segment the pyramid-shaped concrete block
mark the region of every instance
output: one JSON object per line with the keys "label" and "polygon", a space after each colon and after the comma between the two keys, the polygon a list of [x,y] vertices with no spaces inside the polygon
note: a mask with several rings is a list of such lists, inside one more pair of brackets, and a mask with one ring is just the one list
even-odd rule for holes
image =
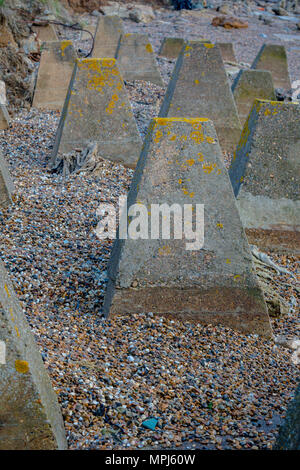
{"label": "pyramid-shaped concrete block", "polygon": [[55,392],[53,390],[41,357],[35,344],[33,336],[24,315],[2,261],[0,261],[0,390],[0,450],[34,450],[63,449],[67,447],[62,417],[60,411]]}
{"label": "pyramid-shaped concrete block", "polygon": [[32,27],[32,29],[37,35],[37,37],[41,42],[58,41],[58,37],[56,33],[56,31],[53,24],[49,24],[45,26],[41,26],[37,25]]}
{"label": "pyramid-shaped concrete block", "polygon": [[32,106],[42,109],[61,110],[63,106],[77,56],[71,41],[48,42],[44,44],[41,57]]}
{"label": "pyramid-shaped concrete block", "polygon": [[264,99],[274,101],[276,97],[271,73],[267,71],[257,70],[240,70],[232,86],[232,90],[237,107],[241,123],[243,126],[247,119],[253,105],[255,99]]}
{"label": "pyramid-shaped concrete block", "polygon": [[132,168],[136,166],[142,144],[141,138],[134,118],[123,81],[116,64],[116,59],[83,59],[76,62],[57,132],[51,162],[55,166],[56,157],[57,153],[67,153],[77,149],[84,150],[92,142],[98,143],[99,156]]}
{"label": "pyramid-shaped concrete block", "polygon": [[9,170],[7,163],[1,152],[0,153],[0,208],[8,206],[12,201],[12,195],[14,191],[14,186]]}
{"label": "pyramid-shaped concrete block", "polygon": [[251,242],[268,248],[293,249],[300,250],[300,203],[299,199],[300,149],[300,104],[260,100],[256,100],[243,129],[242,135],[229,170],[230,177],[239,208],[242,221]]}
{"label": "pyramid-shaped concrete block", "polygon": [[9,127],[10,119],[9,114],[7,110],[6,105],[0,103],[0,130],[4,130],[8,128]]}
{"label": "pyramid-shaped concrete block", "polygon": [[[159,56],[171,59],[177,59],[181,51],[183,46],[187,42],[183,38],[171,37],[165,37],[160,47]],[[236,62],[236,59],[234,51],[233,44],[231,43],[216,43],[219,47],[221,52],[222,58],[224,62]],[[190,41],[190,43],[199,42],[207,43],[211,43],[211,41],[204,39],[200,39],[197,41]]]}
{"label": "pyramid-shaped concrete block", "polygon": [[288,65],[285,47],[281,45],[268,44],[264,44],[261,48],[251,67],[252,69],[265,70],[270,71],[272,74],[274,86],[276,88],[281,88],[289,90],[291,86],[288,69]]}
{"label": "pyramid-shaped concrete block", "polygon": [[236,59],[233,44],[231,43],[220,43],[219,42],[215,43],[219,46],[221,52],[222,58],[224,62],[231,62],[235,63],[237,62]]}
{"label": "pyramid-shaped concrete block", "polygon": [[117,16],[111,16],[107,15],[99,17],[96,29],[94,41],[94,46],[92,54],[92,57],[97,58],[114,58],[116,53],[120,37],[124,32],[123,26],[122,19]]}
{"label": "pyramid-shaped concrete block", "polygon": [[[108,315],[150,312],[182,320],[214,324],[218,323],[249,333],[257,333],[271,337],[271,329],[263,296],[254,273],[248,243],[239,216],[228,174],[222,160],[221,151],[213,124],[207,119],[155,118],[150,126],[128,195],[127,208],[121,218],[121,224],[129,216],[128,235],[125,240],[126,232],[122,227],[122,240],[119,231],[113,249],[108,272],[109,279],[103,312]],[[137,236],[131,231],[131,224],[138,224],[132,211],[135,206],[143,218],[140,225],[142,234]],[[159,210],[162,215],[161,221],[171,219],[171,237],[159,221]],[[204,227],[201,210],[204,204]],[[204,245],[202,238],[204,229]]]}
{"label": "pyramid-shaped concrete block", "polygon": [[241,130],[241,126],[238,115],[237,110],[226,73],[220,51],[219,47],[212,44],[195,41],[189,43],[183,48],[177,61],[160,111],[160,117],[179,117],[184,116],[190,118],[196,118],[200,116],[204,116],[212,120],[216,129],[221,146],[224,151],[232,152],[235,148],[240,136]]}
{"label": "pyramid-shaped concrete block", "polygon": [[156,61],[156,58],[151,44],[147,35],[143,34],[128,34],[130,33],[122,35],[119,41],[116,57],[118,61],[118,64],[124,80],[141,80],[148,81],[160,86],[164,86]]}
{"label": "pyramid-shaped concrete block", "polygon": [[165,37],[161,45],[158,55],[169,59],[177,59],[185,42],[186,41],[182,38],[172,37]]}

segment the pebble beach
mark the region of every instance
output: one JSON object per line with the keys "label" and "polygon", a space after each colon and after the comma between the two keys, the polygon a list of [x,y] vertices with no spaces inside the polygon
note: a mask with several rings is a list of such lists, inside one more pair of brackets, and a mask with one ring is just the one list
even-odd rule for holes
{"label": "pebble beach", "polygon": [[[0,252],[34,335],[60,404],[70,449],[271,449],[299,379],[299,367],[290,350],[255,335],[246,335],[222,326],[206,326],[162,318],[154,314],[119,316],[106,320],[101,316],[107,278],[106,271],[113,241],[97,239],[95,231],[99,218],[96,212],[100,202],[117,204],[119,196],[127,194],[134,171],[104,160],[96,173],[72,174],[66,179],[47,170],[59,117],[59,112],[22,109],[15,114],[9,129],[0,133],[1,149],[9,164],[16,188],[13,206],[0,212]],[[126,32],[147,32],[156,50],[164,35],[195,38],[201,25],[201,37],[234,43],[239,60],[250,64],[265,39],[254,32],[259,19],[253,18],[249,30],[223,31],[210,25],[211,17],[205,15],[199,20],[168,11],[147,25],[124,21]],[[299,255],[268,252],[271,259],[290,273],[272,273],[276,288],[289,305],[289,313],[271,320],[274,334],[300,339],[298,299],[299,287]],[[151,118],[157,114],[166,89],[144,82],[128,82],[126,86],[142,137],[144,137]],[[291,81],[300,76],[300,45],[298,50],[288,50]],[[58,27],[62,38],[73,39],[77,47],[88,50],[88,41],[80,41],[80,33]],[[162,77],[167,81],[175,62],[158,59]],[[270,25],[260,26],[260,33],[273,35]],[[142,424],[150,418],[152,429]],[[85,16],[92,25],[96,17]],[[226,165],[230,163],[231,155],[225,155]],[[248,33],[257,39],[245,40]]]}

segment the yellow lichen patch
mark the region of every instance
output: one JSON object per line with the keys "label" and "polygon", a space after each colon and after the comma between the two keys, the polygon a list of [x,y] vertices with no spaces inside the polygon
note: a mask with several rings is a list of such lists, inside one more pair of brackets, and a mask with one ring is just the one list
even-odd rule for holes
{"label": "yellow lichen patch", "polygon": [[216,227],[217,225],[217,228],[223,229],[223,224],[221,223],[217,223]]}
{"label": "yellow lichen patch", "polygon": [[210,137],[211,136],[206,136],[206,139],[207,143],[215,143],[215,142],[214,138]]}
{"label": "yellow lichen patch", "polygon": [[198,79],[195,79],[194,82],[197,86],[199,83],[200,83]]}
{"label": "yellow lichen patch", "polygon": [[20,337],[19,331],[17,327],[18,326],[15,326],[15,330],[18,338],[19,337]]}
{"label": "yellow lichen patch", "polygon": [[68,46],[72,45],[72,41],[68,40],[65,40],[61,42],[61,54],[63,58],[65,54],[65,50]]}
{"label": "yellow lichen patch", "polygon": [[163,255],[163,256],[171,254],[171,248],[168,246],[164,246],[159,248],[158,253],[159,255]]}
{"label": "yellow lichen patch", "polygon": [[193,198],[195,193],[193,192],[192,192],[188,195],[192,198]]}
{"label": "yellow lichen patch", "polygon": [[145,48],[148,53],[153,53],[153,49],[151,44],[149,43],[147,44],[146,44]]}
{"label": "yellow lichen patch", "polygon": [[83,69],[88,71],[88,77],[89,79],[87,85],[87,90],[95,90],[103,93],[103,88],[107,85],[114,86],[114,79],[115,75],[118,75],[118,71],[115,67],[116,62],[115,59],[109,59],[105,58],[103,59],[82,59],[77,61],[79,67]]}
{"label": "yellow lichen patch", "polygon": [[156,131],[155,135],[154,142],[158,143],[163,135],[163,134],[162,132],[158,130],[159,131]]}
{"label": "yellow lichen patch", "polygon": [[[114,67],[116,64],[116,59],[113,59],[109,57],[105,57],[102,59],[96,59],[99,60],[103,68],[104,67]],[[83,60],[88,60],[92,61],[95,59],[85,59]]]}
{"label": "yellow lichen patch", "polygon": [[208,43],[204,43],[203,45],[207,48],[213,48],[214,46],[214,44]]}
{"label": "yellow lichen patch", "polygon": [[266,109],[264,113],[265,116],[271,115],[271,111],[268,109]]}
{"label": "yellow lichen patch", "polygon": [[11,296],[6,283],[4,284],[4,288],[6,292],[8,297],[12,297]]}
{"label": "yellow lichen patch", "polygon": [[183,180],[181,179],[179,179],[178,182],[180,185],[182,184]]}
{"label": "yellow lichen patch", "polygon": [[198,160],[199,162],[203,162],[204,161],[204,157],[203,153],[199,152],[198,155]]}
{"label": "yellow lichen patch", "polygon": [[27,373],[29,370],[29,365],[27,361],[20,360],[16,360],[15,363],[15,368],[17,371],[18,372],[23,373]]}
{"label": "yellow lichen patch", "polygon": [[286,104],[282,101],[275,101],[271,100],[263,99],[256,98],[255,101],[263,104],[264,103],[268,103],[272,105],[273,106],[283,106],[281,105]]}
{"label": "yellow lichen patch", "polygon": [[193,49],[192,48],[192,46],[186,45],[185,50],[186,51]]}
{"label": "yellow lichen patch", "polygon": [[193,158],[189,158],[191,159],[186,160],[186,162],[189,166],[193,166],[195,164],[195,160]]}
{"label": "yellow lichen patch", "polygon": [[193,129],[201,131],[202,129],[202,124],[201,124],[198,122],[194,123],[192,123],[192,127]]}
{"label": "yellow lichen patch", "polygon": [[10,306],[9,310],[11,317],[12,321],[14,322],[14,320],[13,311],[11,307]]}
{"label": "yellow lichen patch", "polygon": [[158,125],[167,125],[169,121],[170,122],[186,122],[192,124],[196,124],[202,122],[206,122],[211,121],[207,118],[185,118],[177,117],[173,117],[171,118],[153,118],[153,119],[157,124]]}
{"label": "yellow lichen patch", "polygon": [[236,282],[240,277],[240,275],[234,275],[233,278]]}
{"label": "yellow lichen patch", "polygon": [[204,173],[209,174],[216,168],[216,164],[208,164],[204,163],[202,166],[202,168],[204,172]]}
{"label": "yellow lichen patch", "polygon": [[204,135],[202,131],[194,131],[190,133],[190,138],[195,141],[195,142],[199,144],[203,142],[204,140]]}
{"label": "yellow lichen patch", "polygon": [[226,264],[231,264],[231,259],[227,258],[226,260]]}

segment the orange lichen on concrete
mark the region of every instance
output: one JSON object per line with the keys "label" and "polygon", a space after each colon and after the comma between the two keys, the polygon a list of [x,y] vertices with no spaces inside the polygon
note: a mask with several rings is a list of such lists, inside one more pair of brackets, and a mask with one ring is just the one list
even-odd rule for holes
{"label": "orange lichen on concrete", "polygon": [[149,42],[145,47],[146,51],[149,53],[153,53],[153,49],[151,44]]}
{"label": "orange lichen on concrete", "polygon": [[8,297],[10,297],[11,296],[6,283],[5,282],[4,288],[6,292]]}
{"label": "orange lichen on concrete", "polygon": [[201,123],[202,122],[206,122],[211,121],[207,118],[185,118],[177,117],[167,118],[157,117],[152,120],[159,125],[166,125],[170,122],[185,122],[193,124]]}
{"label": "orange lichen on concrete", "polygon": [[63,58],[65,54],[65,49],[70,46],[72,45],[72,41],[68,40],[65,40],[61,42],[61,54]]}
{"label": "orange lichen on concrete", "polygon": [[27,373],[29,370],[29,365],[27,361],[20,360],[16,360],[15,363],[15,369],[20,373]]}
{"label": "orange lichen on concrete", "polygon": [[[103,88],[107,85],[111,86],[111,87],[115,86],[114,78],[119,75],[118,69],[116,67],[116,60],[104,58],[105,59],[85,59],[77,60],[78,67],[89,72],[88,77],[89,79],[86,87],[90,90],[95,90],[99,92],[103,93]],[[117,86],[120,84],[118,82]]]}

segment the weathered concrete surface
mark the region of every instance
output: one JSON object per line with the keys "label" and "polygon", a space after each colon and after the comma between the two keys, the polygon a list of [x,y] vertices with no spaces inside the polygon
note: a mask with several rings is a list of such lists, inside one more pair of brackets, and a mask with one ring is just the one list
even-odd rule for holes
{"label": "weathered concrete surface", "polygon": [[32,30],[37,34],[37,37],[41,42],[58,41],[58,37],[56,33],[56,31],[53,25],[54,24],[49,24],[45,26],[32,26]]}
{"label": "weathered concrete surface", "polygon": [[0,79],[0,130],[4,130],[8,128],[9,127],[10,119],[9,114],[7,110],[6,103],[7,105],[6,92],[6,86],[4,81]]}
{"label": "weathered concrete surface", "polygon": [[159,56],[171,59],[177,59],[178,56],[185,42],[183,38],[171,37],[165,37],[162,43],[158,54]]}
{"label": "weathered concrete surface", "polygon": [[[95,39],[96,39],[95,35],[96,33],[97,25],[93,24],[84,24],[84,29],[85,30],[81,31],[80,38],[82,41],[85,40],[91,40],[91,35],[92,34]],[[92,53],[91,58],[93,55]],[[92,33],[90,34],[88,33]],[[114,54],[113,55],[114,57]]]}
{"label": "weathered concrete surface", "polygon": [[232,62],[236,63],[237,61],[235,56],[233,44],[231,43],[220,43],[219,42],[215,43],[219,46],[221,52],[222,58],[224,62]]}
{"label": "weathered concrete surface", "polygon": [[65,41],[57,42],[53,41],[43,45],[43,47],[34,96],[32,106],[42,109],[46,109],[61,110],[63,106],[76,59],[76,53],[71,41]]}
{"label": "weathered concrete surface", "polygon": [[[184,38],[169,37],[165,37],[161,45],[160,50],[158,56],[165,57],[171,59],[177,59],[185,42]],[[231,43],[216,43],[220,49],[223,61],[236,62],[236,58],[234,53],[233,44]],[[212,43],[208,40],[204,39],[200,39],[197,41],[190,41],[190,43],[198,42],[207,43]]]}
{"label": "weathered concrete surface", "polygon": [[270,71],[272,74],[274,86],[275,88],[279,88],[290,89],[291,85],[288,70],[288,65],[285,47],[280,45],[264,44],[261,48],[251,67],[252,69],[265,70]]}
{"label": "weathered concrete surface", "polygon": [[0,102],[0,130],[4,130],[8,128],[9,126],[10,118],[5,104],[1,104]]}
{"label": "weathered concrete surface", "polygon": [[242,221],[251,242],[271,248],[290,249],[300,250],[300,212],[299,189],[300,151],[300,106],[294,103],[290,103],[261,100],[256,100],[244,126],[240,141],[229,170],[230,177],[236,197]]}
{"label": "weathered concrete surface", "polygon": [[4,81],[2,80],[0,80],[0,104],[4,104],[5,105],[7,104],[6,91],[6,86]]}
{"label": "weathered concrete surface", "polygon": [[130,33],[122,35],[119,41],[118,48],[115,56],[118,62],[119,68],[124,80],[143,80],[148,81],[160,86],[164,86],[156,61],[156,60],[152,46],[147,35],[143,34],[128,34]]}
{"label": "weathered concrete surface", "polygon": [[51,161],[51,166],[55,165],[57,152],[67,153],[75,149],[85,149],[90,142],[97,142],[101,157],[123,164],[132,168],[136,166],[142,143],[131,108],[123,81],[116,64],[116,59],[81,59],[76,63],[58,128]]}
{"label": "weathered concrete surface", "polygon": [[92,57],[97,58],[114,58],[116,53],[120,37],[124,32],[122,20],[117,16],[100,16],[97,24],[94,42],[94,47]]}
{"label": "weathered concrete surface", "polygon": [[12,284],[7,275],[2,261],[0,261],[0,340],[2,352],[0,360],[0,450],[30,450],[63,449],[67,447],[62,418],[56,396],[53,390],[48,376],[44,367],[42,359],[35,344],[33,336],[26,321],[21,307],[16,297]]}
{"label": "weathered concrete surface", "polygon": [[299,382],[294,398],[290,404],[288,408],[286,417],[284,422],[280,429],[274,446],[274,450],[300,450],[300,384]]}
{"label": "weathered concrete surface", "polygon": [[10,204],[11,204],[12,200],[12,194],[14,191],[14,185],[10,175],[7,163],[1,152],[0,153],[0,207],[5,207]]}
{"label": "weathered concrete surface", "polygon": [[243,126],[245,122],[256,98],[274,101],[276,97],[271,73],[267,71],[257,70],[240,70],[232,86],[232,90],[237,107],[241,123]]}
{"label": "weathered concrete surface", "polygon": [[184,229],[185,237],[174,239],[172,227],[170,239],[163,239],[160,234],[157,239],[133,239],[121,240],[117,237],[113,250],[108,271],[109,280],[104,307],[105,314],[111,314],[151,312],[184,320],[206,323],[220,323],[247,333],[257,333],[271,337],[271,328],[263,296],[254,273],[249,246],[239,216],[227,171],[224,166],[216,134],[212,122],[206,119],[189,119],[179,118],[167,119],[155,118],[150,126],[128,196],[128,209],[134,204],[144,205],[149,221],[149,231],[157,225],[151,222],[153,211],[151,204],[178,204],[182,209],[185,204],[192,204],[196,211],[196,204],[204,204],[205,239],[203,247],[198,246],[196,250],[187,249],[188,235]]}
{"label": "weathered concrete surface", "polygon": [[234,150],[239,139],[241,131],[241,126],[238,115],[237,110],[225,70],[219,47],[212,44],[194,41],[188,43],[186,47],[181,52],[173,72],[159,115],[162,117],[178,117],[183,116],[191,118],[195,118],[201,116],[211,119],[214,123],[222,149],[230,152]]}

